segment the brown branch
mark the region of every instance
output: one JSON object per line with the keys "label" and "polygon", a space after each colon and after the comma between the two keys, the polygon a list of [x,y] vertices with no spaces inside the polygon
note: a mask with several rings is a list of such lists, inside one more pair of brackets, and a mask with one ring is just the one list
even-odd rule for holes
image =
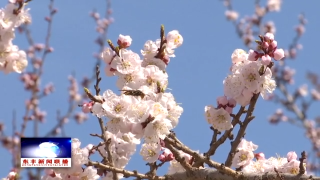
{"label": "brown branch", "polygon": [[[112,166],[114,166],[113,160],[112,158],[112,154],[110,150],[111,140],[111,138],[107,139],[105,131],[106,131],[106,129],[104,125],[104,123],[102,119],[103,118],[98,118],[102,134],[102,137],[105,143],[105,149],[108,155],[108,159],[107,159],[109,164]],[[114,180],[118,180],[117,176],[115,172],[113,172],[113,178]]]}
{"label": "brown branch", "polygon": [[[153,180],[215,180],[219,179],[224,180],[235,180],[240,178],[234,178],[234,177],[223,174],[216,170],[210,168],[202,169],[195,169],[192,174],[188,174],[185,172],[181,172],[169,175],[161,176],[156,176],[152,177],[141,173],[139,173],[136,171],[130,171],[122,169],[116,168],[107,165],[101,164],[103,163],[89,161],[88,165],[103,169],[114,172],[123,174],[125,178],[131,177],[135,177],[140,180],[144,179]],[[304,175],[296,175],[288,174],[286,173],[282,174],[283,179],[280,178],[277,173],[265,173],[257,174],[253,173],[247,174],[249,173],[244,173],[241,179],[250,180],[284,180],[311,180],[309,179],[316,180],[320,180],[320,177],[316,177]]]}
{"label": "brown branch", "polygon": [[284,180],[284,177],[283,179],[282,174],[281,176],[279,172],[275,167],[274,170],[276,173],[278,178],[280,178],[280,180]]}
{"label": "brown branch", "polygon": [[167,179],[170,180],[320,180],[320,177],[315,177],[304,175],[297,175],[289,174],[285,173],[281,174],[282,179],[279,177],[277,173],[263,173],[259,174],[251,173],[244,173],[242,177],[243,178],[236,178],[223,174],[218,171],[214,169],[208,168],[204,169],[198,169],[194,170],[194,172],[193,176],[188,175],[186,172],[181,172],[170,175],[166,175]]}
{"label": "brown branch", "polygon": [[241,141],[242,138],[244,137],[247,126],[254,118],[254,116],[252,116],[253,112],[255,108],[256,103],[259,97],[260,93],[256,94],[255,93],[251,99],[250,104],[248,110],[246,114],[245,120],[241,123],[240,128],[237,135],[235,139],[232,143],[231,148],[228,155],[226,162],[225,160],[225,165],[228,167],[230,167],[232,163],[233,157],[234,159],[234,154],[236,153],[237,147]]}
{"label": "brown branch", "polygon": [[99,77],[100,73],[99,67],[97,64],[96,69],[96,84],[94,86],[96,93],[96,95],[99,95],[100,91],[99,84],[101,80],[101,77]]}
{"label": "brown branch", "polygon": [[216,141],[215,142],[211,141],[210,149],[204,154],[207,156],[211,156],[215,154],[215,152],[220,145],[224,143],[227,138],[228,138],[230,134],[233,130],[236,125],[237,124],[239,123],[241,115],[245,112],[245,107],[243,107],[241,106],[238,112],[234,118],[233,118],[232,122],[233,128],[230,129],[226,131],[225,132],[220,138]]}
{"label": "brown branch", "polygon": [[89,90],[89,88],[88,90],[85,86],[84,89],[84,90],[87,95],[89,99],[95,102],[103,104],[101,103],[103,103],[102,100],[98,99],[93,95],[92,94]]}
{"label": "brown branch", "polygon": [[307,157],[305,152],[304,150],[301,154],[301,158],[299,158],[300,163],[299,166],[299,174],[301,175],[305,173],[304,161]]}
{"label": "brown branch", "polygon": [[174,157],[183,167],[188,173],[192,173],[193,169],[191,165],[187,162],[186,162],[185,158],[182,158],[180,154],[170,143],[166,143],[166,147],[173,153]]}
{"label": "brown branch", "polygon": [[119,173],[124,175],[124,177],[135,177],[140,179],[144,179],[161,180],[166,180],[166,178],[165,177],[157,176],[151,177],[151,176],[140,173],[139,173],[136,171],[130,171],[118,168],[117,168],[97,162],[89,161],[88,164],[90,166],[95,166],[93,167],[104,169],[115,173]]}
{"label": "brown branch", "polygon": [[213,161],[206,157],[201,155],[182,144],[178,144],[173,141],[173,140],[169,138],[165,138],[164,140],[166,144],[170,144],[174,147],[192,156],[193,157],[198,161],[204,162],[210,166],[211,167],[213,167],[223,173],[227,175],[231,176],[235,178],[239,178],[243,175],[241,173],[237,172],[230,168],[225,166],[224,165]]}

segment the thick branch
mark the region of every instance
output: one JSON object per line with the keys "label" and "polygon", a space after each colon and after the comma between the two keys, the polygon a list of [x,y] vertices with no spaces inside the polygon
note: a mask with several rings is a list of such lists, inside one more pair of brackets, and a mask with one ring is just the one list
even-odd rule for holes
{"label": "thick branch", "polygon": [[281,172],[281,178],[279,177],[277,173],[273,173],[253,174],[255,173],[249,174],[243,174],[242,178],[236,178],[226,175],[221,174],[216,170],[207,168],[205,169],[200,169],[194,170],[194,172],[192,176],[188,174],[185,172],[177,173],[170,176],[165,176],[170,180],[233,180],[237,179],[250,180],[298,180],[320,180],[320,177],[315,177],[304,175],[299,176],[301,175],[283,174]]}
{"label": "thick branch", "polygon": [[312,180],[320,180],[320,177],[315,177],[304,175],[281,174],[281,179],[279,175],[280,174],[275,173],[251,174],[244,174],[240,177],[237,178],[223,174],[216,170],[208,168],[204,169],[194,169],[192,174],[185,172],[176,173],[171,175],[159,176],[151,176],[140,173],[136,171],[130,171],[122,169],[116,168],[107,165],[101,164],[103,163],[89,161],[88,165],[95,166],[95,167],[118,173],[124,174],[124,177],[135,177],[142,180],[142,179],[157,180],[219,180],[234,180],[238,179],[247,180]]}
{"label": "thick branch", "polygon": [[178,144],[176,143],[172,140],[168,138],[165,138],[165,142],[167,145],[167,143],[172,145],[176,148],[183,151],[184,152],[192,156],[197,160],[203,162],[204,162],[210,166],[211,167],[213,167],[221,172],[231,176],[234,177],[238,178],[242,176],[241,173],[237,172],[230,168],[226,167],[222,164],[215,162],[206,157],[201,155],[194,151],[182,144]]}

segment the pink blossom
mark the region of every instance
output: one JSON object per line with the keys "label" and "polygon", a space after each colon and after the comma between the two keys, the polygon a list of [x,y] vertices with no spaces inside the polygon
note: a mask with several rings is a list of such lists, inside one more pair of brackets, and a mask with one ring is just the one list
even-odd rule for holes
{"label": "pink blossom", "polygon": [[308,88],[306,84],[305,84],[301,86],[297,89],[297,93],[301,96],[305,96],[304,97],[308,95]]}
{"label": "pink blossom", "polygon": [[297,33],[298,33],[299,36],[304,35],[302,34],[306,31],[305,30],[304,26],[300,24],[301,25],[299,25],[295,28]]}
{"label": "pink blossom", "polygon": [[227,10],[225,13],[226,18],[229,20],[234,21],[238,19],[239,15],[236,11],[233,11]]}
{"label": "pink blossom", "polygon": [[232,166],[237,168],[240,167],[244,167],[250,164],[250,163],[254,157],[254,155],[252,151],[245,149],[239,149],[239,150],[235,155],[233,159]]}
{"label": "pink blossom", "polygon": [[[296,175],[299,173],[300,169],[300,161],[293,159],[291,161],[285,164],[280,168],[279,169],[281,172],[288,173]],[[306,172],[305,173],[306,175]]]}
{"label": "pink blossom", "polygon": [[92,107],[94,103],[95,102],[91,102],[87,103],[84,103],[82,106],[82,112],[86,113],[90,113],[92,109]]}
{"label": "pink blossom", "polygon": [[235,97],[235,99],[239,105],[240,104],[242,106],[246,106],[251,103],[250,102],[250,101],[253,95],[253,93],[246,88],[244,88],[240,96]]}
{"label": "pink blossom", "polygon": [[267,7],[270,12],[275,11],[280,11],[282,2],[282,0],[268,0],[267,5]]}
{"label": "pink blossom", "polygon": [[210,105],[205,107],[205,114],[207,122],[212,125],[213,128],[218,130],[222,132],[222,131],[231,129],[234,126],[231,124],[231,120],[230,113],[223,108],[216,109],[212,106]]}
{"label": "pink blossom", "polygon": [[226,96],[221,96],[217,98],[217,102],[219,106],[220,105],[224,106],[228,104],[228,100]]}
{"label": "pink blossom", "polygon": [[271,41],[273,42],[269,43],[269,45],[271,48],[272,49],[277,48],[277,41]]}
{"label": "pink blossom", "polygon": [[275,60],[280,60],[285,57],[284,54],[284,50],[282,49],[276,49],[273,54]]}
{"label": "pink blossom", "polygon": [[269,43],[267,42],[263,42],[261,45],[262,48],[267,49],[269,47]]}
{"label": "pink blossom", "polygon": [[264,153],[261,152],[259,153],[254,154],[255,158],[258,160],[265,160],[265,156]]}
{"label": "pink blossom", "polygon": [[287,158],[288,162],[293,161],[291,160],[296,160],[297,158],[297,154],[293,151],[291,151],[287,153]]}
{"label": "pink blossom", "polygon": [[232,108],[236,106],[236,100],[232,98],[229,98],[228,102],[228,106]]}
{"label": "pink blossom", "polygon": [[269,65],[272,59],[271,58],[268,54],[265,55],[261,57],[261,62],[262,64],[267,66],[268,65]]}
{"label": "pink blossom", "polygon": [[163,161],[161,162],[165,162],[170,161],[174,159],[174,155],[173,154],[169,149],[165,148],[163,148],[163,153],[160,155],[159,156],[158,160]]}
{"label": "pink blossom", "polygon": [[173,31],[168,32],[166,39],[167,39],[167,47],[170,49],[174,49],[182,45],[183,41],[183,38],[179,32],[180,31],[175,30],[171,30]]}
{"label": "pink blossom", "polygon": [[253,50],[249,50],[248,56],[248,60],[251,61],[256,61],[259,57],[259,53],[258,52]]}
{"label": "pink blossom", "polygon": [[232,54],[231,56],[232,62],[233,63],[235,64],[240,63],[246,60],[247,58],[247,54],[244,50],[240,49],[235,49]]}
{"label": "pink blossom", "polygon": [[320,100],[320,94],[317,90],[313,89],[311,91],[312,98],[315,100]]}
{"label": "pink blossom", "polygon": [[244,149],[250,151],[255,151],[258,147],[258,145],[253,144],[253,143],[252,141],[248,141],[244,139],[242,139],[237,148],[237,149],[241,150],[239,149]]}
{"label": "pink blossom", "polygon": [[228,106],[224,109],[230,114],[231,114],[233,110],[233,108]]}
{"label": "pink blossom", "polygon": [[266,33],[264,36],[264,39],[269,42],[272,42],[274,39],[274,34],[270,33]]}
{"label": "pink blossom", "polygon": [[130,46],[132,42],[132,40],[130,36],[125,36],[121,34],[120,34],[117,42],[121,49],[122,48],[126,48]]}

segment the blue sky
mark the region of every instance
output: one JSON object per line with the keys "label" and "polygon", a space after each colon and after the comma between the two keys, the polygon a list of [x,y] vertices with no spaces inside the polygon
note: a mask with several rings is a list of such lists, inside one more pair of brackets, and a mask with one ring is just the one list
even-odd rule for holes
{"label": "blue sky", "polygon": [[[113,16],[115,20],[108,30],[108,38],[115,42],[119,34],[130,35],[133,40],[131,50],[139,53],[143,46],[145,41],[159,39],[159,29],[161,24],[165,25],[166,32],[174,29],[179,30],[184,39],[184,44],[176,50],[176,58],[172,58],[168,67],[169,85],[177,102],[181,103],[184,110],[178,126],[175,131],[179,139],[192,149],[204,152],[208,150],[212,133],[204,117],[204,106],[211,104],[216,105],[216,97],[223,94],[222,81],[228,73],[231,62],[230,56],[234,49],[241,48],[247,50],[237,36],[231,23],[226,21],[224,14],[225,10],[222,1],[198,1],[188,2],[180,0],[172,1],[150,1],[143,0],[139,1],[112,1]],[[47,59],[44,66],[45,71],[42,81],[42,86],[50,82],[54,82],[56,91],[48,97],[42,100],[40,104],[43,110],[46,110],[48,115],[45,123],[41,125],[39,135],[45,135],[56,123],[56,111],[66,112],[68,97],[67,89],[69,85],[67,77],[74,71],[78,80],[85,76],[91,76],[95,60],[92,55],[99,49],[94,42],[97,36],[95,29],[95,24],[89,14],[94,9],[101,13],[105,13],[106,1],[78,1],[66,0],[54,2],[58,12],[54,18],[51,44],[55,50]],[[300,41],[303,45],[303,50],[299,52],[298,59],[289,62],[289,66],[296,68],[296,84],[291,87],[306,83],[305,75],[306,71],[318,72],[320,63],[317,59],[317,43],[319,29],[317,8],[320,2],[316,1],[305,3],[301,1],[284,1],[281,12],[268,15],[264,21],[273,20],[277,26],[276,39],[280,48],[287,48],[295,34],[293,27],[298,24],[297,15],[304,11],[308,21],[306,33]],[[294,126],[283,123],[276,125],[270,125],[267,119],[279,106],[259,98],[254,114],[257,118],[248,126],[246,139],[252,141],[259,146],[257,152],[264,152],[267,157],[278,155],[285,156],[290,151],[296,151],[298,155],[303,150],[310,151],[310,143],[304,136],[304,131]],[[30,95],[24,92],[23,84],[19,82],[19,75],[15,74],[5,75],[1,73],[0,80],[3,85],[0,89],[1,99],[0,105],[1,109],[0,120],[6,124],[6,134],[12,134],[12,110],[16,111],[19,130],[25,110],[24,102]],[[35,42],[44,43],[46,25],[44,18],[48,13],[49,0],[34,0],[28,4],[33,20],[31,27],[31,32]],[[73,119],[66,125],[67,135],[72,137],[79,138],[83,147],[89,143],[98,144],[99,139],[89,136],[90,133],[100,133],[99,125],[96,118],[90,115],[90,119],[79,126]],[[11,168],[11,154],[6,150],[0,149],[2,155],[0,167],[0,176],[4,178]],[[251,15],[253,11],[253,1],[239,2],[234,3],[234,8],[238,10],[241,16],[246,15]],[[131,170],[135,169],[142,173],[147,171],[147,167],[138,153],[132,159],[127,168]],[[116,78],[102,76],[101,91],[109,89],[117,91],[115,84]],[[230,147],[229,143],[225,143],[217,152],[213,159],[219,162],[224,162]],[[17,35],[13,43],[25,50],[28,46],[25,35]],[[25,136],[33,136],[33,124],[29,123]],[[311,110],[308,117],[311,119],[317,116],[315,106]],[[161,175],[167,171],[167,165],[158,171]],[[0,6],[3,7],[6,3],[1,1]]]}

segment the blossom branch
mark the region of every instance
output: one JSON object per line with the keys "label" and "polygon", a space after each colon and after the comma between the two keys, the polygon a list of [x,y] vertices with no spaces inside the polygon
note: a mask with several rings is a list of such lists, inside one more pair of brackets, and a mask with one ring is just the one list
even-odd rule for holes
{"label": "blossom branch", "polygon": [[90,166],[92,166],[103,169],[116,173],[119,173],[125,175],[123,176],[127,178],[130,177],[135,177],[141,179],[159,180],[166,180],[167,178],[161,176],[157,176],[151,177],[151,176],[140,173],[139,173],[136,171],[130,171],[118,168],[117,168],[107,165],[97,162],[89,161],[88,164]]}
{"label": "blossom branch", "polygon": [[230,168],[218,163],[213,161],[206,157],[201,155],[194,151],[182,144],[178,144],[173,141],[173,140],[169,138],[165,138],[164,140],[166,144],[170,144],[174,147],[190,155],[196,159],[196,160],[198,159],[203,162],[204,162],[210,166],[211,167],[213,167],[223,173],[225,173],[225,174],[235,178],[239,178],[242,176],[241,173],[237,172]]}
{"label": "blossom branch", "polygon": [[17,0],[16,4],[17,3],[18,4],[18,8],[14,10],[13,14],[14,13],[15,14],[19,14],[22,8],[28,3],[32,1],[33,0],[24,0],[26,1],[22,0]]}
{"label": "blossom branch", "polygon": [[96,93],[96,95],[99,95],[100,91],[99,84],[101,80],[101,77],[99,77],[100,73],[99,67],[97,64],[96,69],[96,84],[94,86]]}
{"label": "blossom branch", "polygon": [[216,141],[215,142],[211,141],[210,148],[205,154],[207,156],[211,156],[215,154],[215,152],[220,145],[224,143],[226,139],[230,136],[230,134],[233,130],[234,126],[239,123],[241,115],[245,112],[245,107],[241,106],[238,112],[234,118],[233,118],[232,122],[233,128],[230,129],[226,131],[225,132],[220,138]]}
{"label": "blossom branch", "polygon": [[188,162],[186,162],[185,158],[182,158],[180,154],[170,143],[166,143],[166,147],[173,153],[174,157],[184,168],[187,172],[192,173],[193,168],[192,167]]}
{"label": "blossom branch", "polygon": [[[38,106],[35,102],[39,97],[40,95],[38,94],[40,87],[40,79],[43,73],[43,65],[45,61],[45,59],[48,53],[52,52],[52,50],[50,47],[49,43],[51,35],[52,23],[52,19],[56,11],[53,7],[54,0],[51,0],[50,3],[49,7],[50,13],[49,17],[47,19],[48,24],[47,29],[47,33],[45,43],[45,49],[42,55],[41,62],[38,62],[36,56],[32,56],[32,62],[38,65],[34,65],[33,67],[33,71],[29,74],[33,75],[33,79],[34,81],[33,86],[29,87],[30,92],[31,90],[30,106],[26,106],[26,112],[24,116],[24,119],[21,130],[20,135],[23,136],[26,126],[28,121],[31,120],[29,114],[32,109],[36,118],[37,118],[36,113],[34,112],[37,108]],[[25,26],[23,29],[26,33],[27,39],[31,47],[35,47],[34,41],[33,40],[29,29]],[[38,134],[38,120],[40,120],[41,119],[35,119],[34,122],[34,135],[37,136]]]}
{"label": "blossom branch", "polygon": [[237,135],[235,139],[232,143],[231,148],[226,161],[225,160],[225,165],[228,167],[230,167],[238,146],[245,134],[246,129],[248,125],[254,118],[254,116],[252,116],[253,112],[255,108],[255,105],[259,97],[260,93],[256,94],[255,93],[251,100],[245,119],[240,125],[240,128]]}

